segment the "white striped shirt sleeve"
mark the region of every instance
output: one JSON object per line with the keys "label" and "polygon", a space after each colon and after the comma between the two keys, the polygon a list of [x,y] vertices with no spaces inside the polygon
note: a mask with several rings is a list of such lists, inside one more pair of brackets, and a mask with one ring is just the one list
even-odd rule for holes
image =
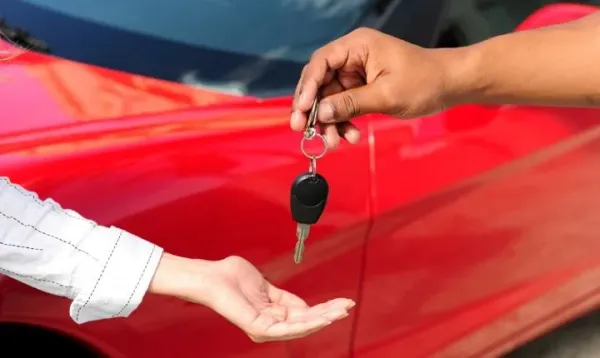
{"label": "white striped shirt sleeve", "polygon": [[141,303],[155,272],[163,252],[162,248],[121,229],[101,226],[71,210],[64,209],[51,199],[41,201],[36,194],[10,182],[8,178],[0,177],[0,273],[50,294],[67,297],[71,300],[70,315],[75,322],[80,323],[111,318],[129,316]]}

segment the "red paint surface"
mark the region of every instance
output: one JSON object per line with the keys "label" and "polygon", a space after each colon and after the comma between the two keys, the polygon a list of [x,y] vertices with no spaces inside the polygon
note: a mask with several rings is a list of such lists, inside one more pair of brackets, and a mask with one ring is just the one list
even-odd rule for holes
{"label": "red paint surface", "polygon": [[[27,322],[56,329],[79,338],[112,357],[378,357],[461,357],[494,355],[599,304],[600,242],[596,237],[600,171],[600,110],[467,106],[413,121],[401,121],[383,116],[368,116],[356,122],[365,135],[358,146],[343,145],[320,160],[318,170],[329,179],[331,190],[327,211],[311,233],[304,263],[293,264],[294,225],[289,215],[288,190],[294,177],[309,166],[299,149],[300,135],[288,129],[290,98],[263,100],[229,96],[29,53],[0,64],[0,167],[4,176],[103,224],[119,226],[158,244],[174,254],[212,259],[238,254],[256,264],[269,279],[314,303],[341,295],[359,301],[351,317],[308,338],[288,343],[256,344],[220,317],[206,309],[174,299],[149,296],[129,319],[109,320],[77,326],[68,319],[68,300],[45,295],[0,275],[0,322]],[[593,11],[592,7],[552,6],[529,18],[520,29],[573,19]]]}

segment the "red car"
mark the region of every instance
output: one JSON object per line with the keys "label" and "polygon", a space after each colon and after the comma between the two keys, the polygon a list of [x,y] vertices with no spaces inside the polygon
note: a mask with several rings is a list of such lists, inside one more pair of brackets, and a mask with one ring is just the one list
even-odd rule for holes
{"label": "red car", "polygon": [[[594,311],[600,304],[600,185],[600,110],[507,106],[466,106],[409,122],[375,114],[355,121],[365,135],[359,145],[343,144],[319,161],[318,169],[330,182],[329,206],[312,231],[302,265],[293,263],[295,223],[290,219],[289,188],[295,176],[309,167],[300,150],[300,135],[289,130],[290,95],[304,60],[315,48],[357,26],[368,24],[425,46],[464,45],[512,28],[512,20],[522,30],[573,20],[597,10],[589,5],[557,4],[534,10],[544,1],[472,1],[448,7],[445,1],[354,1],[330,3],[316,20],[306,8],[328,2],[272,2],[199,1],[160,2],[156,0],[87,2],[79,0],[2,0],[0,7],[5,37],[32,50],[23,52],[5,43],[1,44],[0,91],[0,175],[103,224],[118,226],[156,243],[175,255],[213,259],[239,254],[259,267],[268,279],[314,303],[336,297],[350,297],[358,302],[350,317],[304,339],[283,343],[257,344],[212,311],[176,299],[148,296],[129,319],[113,319],[77,325],[68,316],[69,300],[41,293],[0,274],[0,356],[5,358],[55,353],[81,357],[240,357],[245,358],[300,357],[342,358],[485,357],[505,355],[542,357],[545,351],[571,358],[592,346],[600,334]],[[585,316],[586,339],[564,339],[581,324],[576,317]],[[296,16],[278,18],[274,12],[296,4]],[[186,7],[213,6],[204,12],[181,11]],[[274,31],[301,26],[296,34]],[[246,41],[220,44],[243,34]],[[214,35],[200,29],[220,25]],[[263,16],[263,24],[243,22]],[[217,9],[236,5],[241,11]],[[352,4],[342,11],[336,4]],[[232,22],[222,25],[226,13]],[[122,12],[108,11],[122,5]]]}

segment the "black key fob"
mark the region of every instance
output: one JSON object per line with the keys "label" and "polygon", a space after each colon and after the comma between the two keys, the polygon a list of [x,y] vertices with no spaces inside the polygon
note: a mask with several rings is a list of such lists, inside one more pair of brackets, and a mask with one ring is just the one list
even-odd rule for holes
{"label": "black key fob", "polygon": [[294,181],[291,188],[291,198],[290,202],[292,217],[297,223],[311,225],[316,223],[322,214],[326,205],[329,189],[328,183],[324,177],[317,173],[305,173],[298,176]]}

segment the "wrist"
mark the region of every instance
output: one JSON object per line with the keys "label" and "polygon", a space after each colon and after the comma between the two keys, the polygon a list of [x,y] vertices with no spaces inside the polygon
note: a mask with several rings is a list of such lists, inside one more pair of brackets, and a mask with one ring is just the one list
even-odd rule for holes
{"label": "wrist", "polygon": [[197,297],[208,299],[209,289],[209,281],[214,270],[214,262],[205,260],[191,259],[164,253],[160,261],[149,287],[148,292],[155,294],[171,296],[183,298],[187,296],[190,292],[194,292]]}
{"label": "wrist", "polygon": [[476,45],[456,48],[444,48],[435,50],[440,65],[442,69],[443,83],[443,90],[442,97],[446,108],[458,105],[478,102],[481,95],[485,93],[488,86],[488,79],[482,67],[482,55],[480,47]]}

